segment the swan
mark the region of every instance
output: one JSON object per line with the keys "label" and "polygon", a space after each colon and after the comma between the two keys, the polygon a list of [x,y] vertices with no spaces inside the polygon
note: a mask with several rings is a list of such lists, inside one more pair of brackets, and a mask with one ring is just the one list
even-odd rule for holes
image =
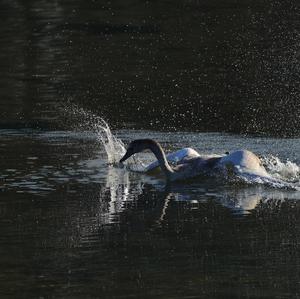
{"label": "swan", "polygon": [[226,168],[232,170],[232,171],[237,170],[241,172],[260,176],[269,177],[269,175],[261,163],[260,159],[253,153],[247,150],[241,150],[233,152],[223,156],[204,157],[199,155],[195,150],[188,148],[184,149],[173,154],[174,157],[176,153],[180,160],[176,166],[171,166],[168,162],[167,158],[160,144],[152,139],[137,139],[130,142],[126,152],[119,162],[122,163],[130,157],[135,154],[149,149],[156,157],[157,161],[149,165],[146,169],[146,173],[150,173],[159,165],[167,180],[173,182],[171,181],[183,180],[205,174],[218,169]]}

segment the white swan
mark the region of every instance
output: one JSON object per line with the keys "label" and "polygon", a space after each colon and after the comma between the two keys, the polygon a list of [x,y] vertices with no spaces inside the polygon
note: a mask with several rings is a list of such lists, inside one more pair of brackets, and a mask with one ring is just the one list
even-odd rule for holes
{"label": "white swan", "polygon": [[158,142],[150,139],[139,139],[131,142],[129,145],[125,154],[120,161],[121,163],[136,153],[138,153],[148,149],[153,152],[153,153],[157,159],[157,161],[149,165],[146,169],[146,173],[151,173],[159,165],[166,177],[167,181],[172,181],[181,180],[198,176],[223,167],[229,168],[233,170],[237,170],[243,173],[248,173],[252,175],[257,175],[265,177],[269,177],[269,175],[261,163],[260,159],[252,152],[245,150],[236,151],[225,156],[203,157],[193,149],[187,148],[171,154],[171,156],[174,160],[179,159],[179,163],[173,167],[169,164],[166,156],[162,148]]}

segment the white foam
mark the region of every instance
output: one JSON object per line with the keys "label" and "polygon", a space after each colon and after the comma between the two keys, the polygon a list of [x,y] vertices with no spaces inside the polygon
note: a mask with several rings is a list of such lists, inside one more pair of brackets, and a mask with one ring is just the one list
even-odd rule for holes
{"label": "white foam", "polygon": [[252,184],[261,184],[269,186],[276,188],[285,189],[289,189],[293,190],[300,191],[300,170],[299,166],[295,163],[288,160],[283,163],[277,156],[266,156],[261,158],[262,162],[269,176],[263,176],[255,173],[247,172],[237,171],[237,178],[247,183]]}
{"label": "white foam", "polygon": [[300,175],[300,168],[297,164],[287,160],[283,163],[278,157],[274,156],[270,155],[272,156],[267,156],[262,158],[264,165],[267,170],[272,176],[290,181],[299,181]]}

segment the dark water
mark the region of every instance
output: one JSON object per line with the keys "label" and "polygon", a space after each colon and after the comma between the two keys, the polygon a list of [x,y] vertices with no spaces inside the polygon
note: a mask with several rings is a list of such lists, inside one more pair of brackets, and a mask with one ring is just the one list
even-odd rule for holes
{"label": "dark water", "polygon": [[[133,1],[4,1],[0,2],[0,277],[0,298],[300,298],[300,292],[299,153],[300,147],[299,126],[299,1]],[[285,181],[281,186],[264,184],[251,181],[244,183],[208,178],[165,186],[164,180],[109,165],[96,115],[104,117],[114,129],[114,133],[126,143],[137,138],[155,138],[169,152],[185,147],[191,147],[204,154],[223,154],[227,151],[246,148],[261,156],[270,174]],[[151,156],[146,154],[141,157],[149,163]],[[240,133],[254,133],[250,138]],[[74,108],[74,104],[85,109]]]}
{"label": "dark water", "polygon": [[300,14],[299,1],[290,0],[278,1],[204,1],[200,0],[158,1],[73,1],[1,1],[0,42],[0,75],[0,99],[1,127],[22,127],[65,128],[57,112],[57,105],[68,101],[93,110],[118,127],[129,126],[157,129],[191,129],[199,131],[246,132],[288,136],[299,136],[300,123],[299,88],[299,26]]}

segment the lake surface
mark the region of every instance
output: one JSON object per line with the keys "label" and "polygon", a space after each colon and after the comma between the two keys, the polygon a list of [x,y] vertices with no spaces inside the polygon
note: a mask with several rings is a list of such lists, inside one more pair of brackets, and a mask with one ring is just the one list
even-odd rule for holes
{"label": "lake surface", "polygon": [[[63,1],[31,0],[2,0],[0,7],[0,298],[281,298],[300,298],[300,204],[299,159],[300,141],[300,72],[299,68],[300,20],[299,0],[271,1],[229,0],[215,1],[193,0],[165,1],[120,0],[112,1],[74,0]],[[140,154],[125,167],[117,165],[126,144],[136,138],[152,138],[160,142],[167,153],[189,146],[204,154],[220,154],[239,149],[248,149],[259,155],[268,171],[277,183],[242,177],[205,177],[166,186],[163,177],[152,177],[135,171],[154,160],[150,153]]]}
{"label": "lake surface", "polygon": [[[107,155],[96,131],[46,131],[28,130],[0,130],[1,173],[0,228],[0,262],[1,266],[0,285],[1,298],[240,298],[299,298],[300,243],[299,236],[300,191],[289,188],[277,188],[259,184],[238,184],[209,178],[174,184],[166,187],[163,179],[152,177],[107,164]],[[168,152],[187,146],[192,147],[204,154],[217,153],[246,147],[269,159],[270,172],[293,177],[294,186],[299,186],[299,168],[293,173],[299,163],[299,139],[252,138],[226,134],[185,132],[167,133],[139,130],[117,130],[115,134],[125,142],[145,136],[159,140]],[[154,158],[149,154],[143,154],[142,159],[148,163]],[[277,157],[277,164],[270,163]]]}

